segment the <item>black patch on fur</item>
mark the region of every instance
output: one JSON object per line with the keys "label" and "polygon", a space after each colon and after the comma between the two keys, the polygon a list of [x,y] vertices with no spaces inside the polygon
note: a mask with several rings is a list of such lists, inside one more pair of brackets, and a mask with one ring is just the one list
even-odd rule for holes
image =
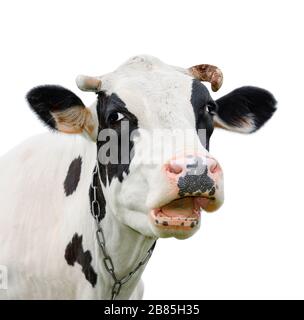
{"label": "black patch on fur", "polygon": [[68,264],[72,266],[76,263],[77,263],[82,266],[82,271],[84,274],[86,279],[91,283],[92,287],[96,287],[95,286],[97,282],[97,273],[96,273],[91,265],[92,260],[92,256],[89,250],[85,251],[83,249],[82,240],[82,236],[80,236],[76,233],[75,233],[71,241],[67,246],[65,252],[65,258]]}
{"label": "black patch on fur", "polygon": [[245,86],[237,89],[217,100],[216,102],[218,106],[218,114],[219,118],[229,125],[236,127],[242,127],[244,121],[249,118],[252,119],[252,114],[255,126],[251,132],[258,130],[265,122],[271,118],[276,109],[276,101],[273,95],[266,90],[257,87]]}
{"label": "black patch on fur", "polygon": [[82,159],[79,155],[79,157],[73,160],[70,165],[68,169],[67,175],[64,182],[64,188],[66,196],[69,196],[75,192],[77,188],[80,179],[82,163]]}
{"label": "black patch on fur", "polygon": [[208,168],[206,167],[203,173],[199,175],[187,174],[184,176],[179,178],[178,183],[179,192],[179,196],[182,197],[186,195],[192,195],[198,192],[202,193],[202,194],[209,190],[213,190],[212,189],[214,185],[214,181],[208,176]]}
{"label": "black patch on fur", "polygon": [[194,79],[193,82],[192,87],[191,102],[195,116],[196,124],[196,130],[205,129],[206,133],[205,137],[200,137],[201,142],[204,147],[209,151],[209,144],[210,138],[214,129],[213,122],[213,118],[211,114],[207,110],[207,106],[211,106],[216,108],[216,104],[212,99],[206,87],[198,80]]}
{"label": "black patch on fur", "polygon": [[81,106],[85,107],[83,103],[79,97],[69,90],[64,88],[60,86],[52,85],[46,85],[42,86],[39,86],[32,89],[28,92],[26,98],[31,108],[46,125],[53,129],[56,129],[55,121],[50,112],[63,111],[73,106]]}
{"label": "black patch on fur", "polygon": [[[105,164],[100,163],[101,177],[102,181],[106,186],[106,178],[107,176],[110,184],[113,178],[113,177],[117,177],[121,183],[123,179],[123,173],[129,174],[129,167],[132,157],[133,142],[130,138],[131,134],[134,130],[138,129],[138,120],[132,113],[128,111],[124,102],[114,93],[109,96],[103,92],[99,92],[98,95],[97,111],[99,122],[99,127],[98,134],[99,138],[97,144],[98,152],[103,145],[109,141],[100,141],[101,133],[100,135],[101,130],[110,128],[116,131],[118,135],[118,163],[116,164],[109,163]],[[122,138],[128,137],[129,141],[129,159],[128,164],[122,163],[121,148],[122,142]],[[121,121],[128,121],[129,125],[129,129],[128,132],[121,132],[121,122],[111,122],[113,115],[118,112],[124,115],[124,119]]]}
{"label": "black patch on fur", "polygon": [[[105,217],[106,211],[106,203],[102,188],[100,181],[101,179],[102,185],[107,186],[107,179],[111,184],[113,177],[117,177],[121,183],[123,180],[123,173],[129,174],[129,165],[132,157],[132,153],[131,151],[134,145],[130,138],[131,132],[138,128],[138,122],[136,117],[126,109],[125,104],[115,93],[109,96],[103,92],[99,92],[98,95],[97,108],[97,112],[99,124],[97,144],[97,155],[101,147],[108,141],[101,141],[102,130],[105,129],[110,128],[114,130],[118,133],[119,142],[118,163],[114,164],[110,163],[106,164],[98,158],[99,164],[100,175],[100,180],[97,175],[94,176],[94,186],[97,186],[97,191],[96,195],[100,210],[100,214],[97,219],[100,221]],[[127,164],[121,163],[121,139],[122,135],[129,137],[129,163]],[[125,117],[123,121],[129,121],[129,132],[121,132],[120,122],[114,124],[111,120],[111,116],[117,112],[122,113]],[[94,199],[94,190],[91,186],[89,194],[91,204]],[[91,213],[93,213],[93,208],[91,208]]]}

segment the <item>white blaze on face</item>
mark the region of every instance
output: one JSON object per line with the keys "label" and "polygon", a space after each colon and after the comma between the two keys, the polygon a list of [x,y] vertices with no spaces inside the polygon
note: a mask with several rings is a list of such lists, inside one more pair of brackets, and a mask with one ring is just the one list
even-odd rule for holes
{"label": "white blaze on face", "polygon": [[109,94],[114,93],[118,95],[126,104],[127,109],[137,117],[139,122],[139,127],[145,129],[168,128],[172,129],[177,128],[183,129],[188,128],[194,128],[195,120],[190,100],[192,87],[192,78],[176,70],[172,67],[162,63],[158,59],[152,58],[143,62],[141,58],[137,58],[123,65],[114,72],[103,77],[102,78],[103,87]]}
{"label": "white blaze on face", "polygon": [[103,90],[110,96],[113,92],[125,103],[127,110],[133,114],[138,120],[139,134],[134,140],[134,156],[130,164],[129,173],[121,183],[115,178],[108,189],[113,196],[108,198],[114,211],[119,215],[119,219],[136,230],[148,235],[153,235],[149,226],[143,222],[152,209],[167,204],[177,198],[177,185],[168,179],[164,171],[164,167],[171,159],[191,154],[195,155],[200,154],[203,158],[209,155],[208,151],[202,146],[196,131],[196,121],[191,100],[193,78],[152,57],[143,56],[132,58],[114,72],[101,77]]}

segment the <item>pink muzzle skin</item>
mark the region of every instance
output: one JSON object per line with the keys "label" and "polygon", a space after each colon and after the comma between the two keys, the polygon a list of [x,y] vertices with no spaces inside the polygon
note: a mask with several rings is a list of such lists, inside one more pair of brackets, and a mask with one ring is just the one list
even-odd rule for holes
{"label": "pink muzzle skin", "polygon": [[169,180],[173,180],[177,183],[178,179],[182,176],[189,175],[200,175],[204,173],[207,168],[207,173],[210,179],[212,179],[215,183],[220,178],[222,174],[222,170],[218,162],[214,158],[208,157],[194,156],[190,155],[182,158],[173,159],[165,165],[165,171],[167,176]]}
{"label": "pink muzzle skin", "polygon": [[222,184],[222,171],[220,166],[216,160],[208,156],[187,155],[183,157],[173,159],[164,165],[164,171],[170,186],[170,197],[172,201],[159,208],[156,208],[151,211],[150,217],[154,226],[163,230],[177,230],[186,231],[198,227],[200,220],[200,211],[203,209],[208,212],[214,211],[222,204],[219,200],[220,187]]}
{"label": "pink muzzle skin", "polygon": [[170,193],[174,193],[174,198],[189,196],[201,197],[200,202],[202,208],[207,208],[210,201],[215,201],[219,188],[222,184],[223,175],[222,170],[219,164],[215,159],[208,156],[187,155],[187,156],[181,158],[173,159],[164,166],[165,173],[172,189]]}

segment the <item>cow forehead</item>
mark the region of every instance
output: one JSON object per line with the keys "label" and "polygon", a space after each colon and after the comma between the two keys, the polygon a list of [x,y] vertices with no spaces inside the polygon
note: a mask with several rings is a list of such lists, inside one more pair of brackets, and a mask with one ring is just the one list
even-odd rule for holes
{"label": "cow forehead", "polygon": [[118,68],[117,71],[136,70],[142,70],[144,71],[156,69],[173,69],[175,68],[163,62],[159,59],[155,57],[148,55],[139,55],[132,57],[129,59]]}
{"label": "cow forehead", "polygon": [[102,77],[102,85],[108,94],[115,93],[126,105],[127,109],[137,117],[141,127],[149,128],[153,126],[171,128],[192,128],[195,124],[195,118],[191,101],[193,78],[174,67],[168,65],[153,57],[147,56],[137,56],[129,60],[115,71]]}

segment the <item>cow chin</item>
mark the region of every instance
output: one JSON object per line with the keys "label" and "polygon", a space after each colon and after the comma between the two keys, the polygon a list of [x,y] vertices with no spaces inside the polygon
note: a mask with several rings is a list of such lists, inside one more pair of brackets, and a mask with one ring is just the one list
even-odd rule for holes
{"label": "cow chin", "polygon": [[222,202],[214,198],[189,196],[189,197],[178,198],[163,206],[150,210],[149,216],[150,224],[154,234],[158,237],[165,238],[170,237],[174,237],[178,239],[185,239],[190,237],[200,228],[201,215],[202,211],[212,212],[218,209]]}

